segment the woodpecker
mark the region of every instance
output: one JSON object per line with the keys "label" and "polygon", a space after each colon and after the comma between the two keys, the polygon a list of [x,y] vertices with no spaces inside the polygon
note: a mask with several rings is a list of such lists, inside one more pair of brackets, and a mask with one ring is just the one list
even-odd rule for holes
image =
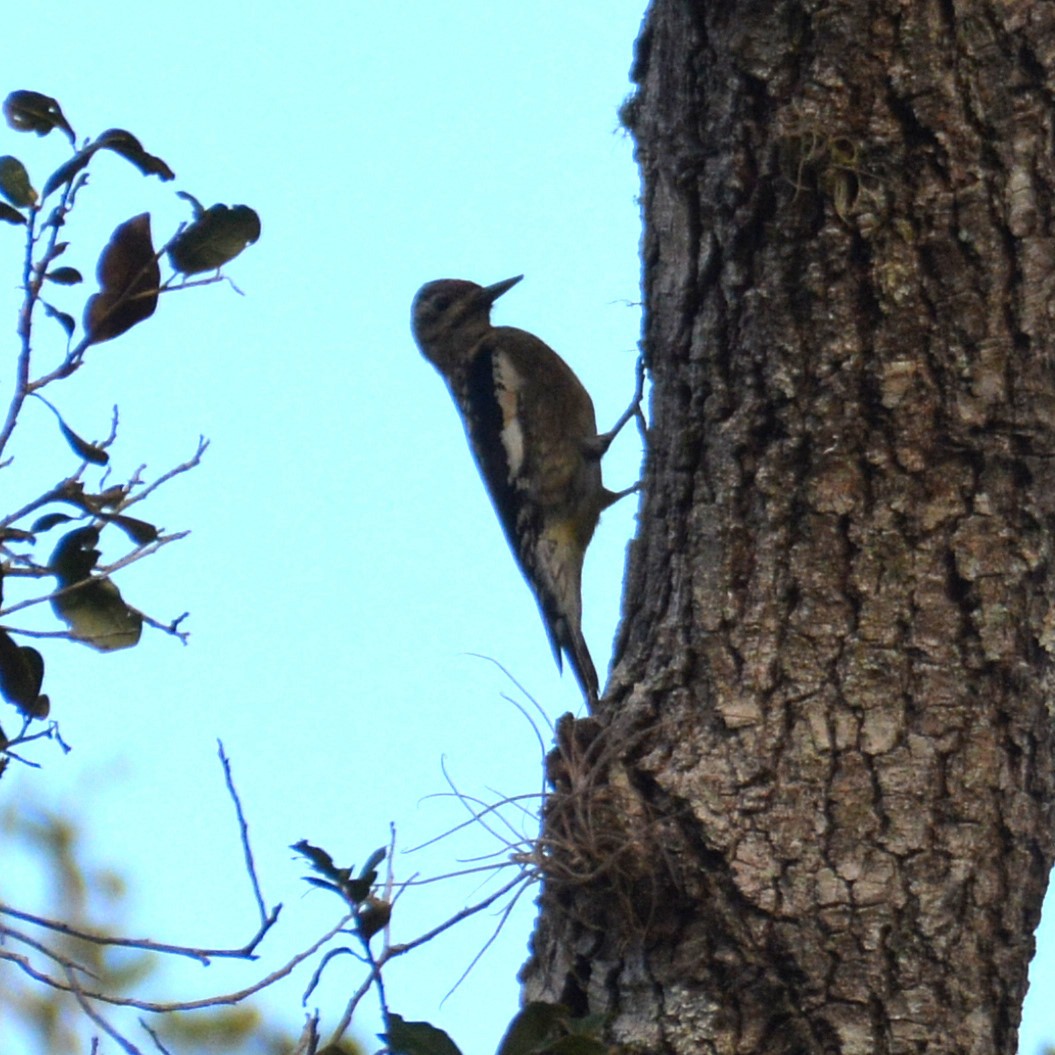
{"label": "woodpecker", "polygon": [[516,561],[535,595],[559,670],[564,652],[591,707],[598,699],[598,677],[582,632],[581,576],[585,552],[603,510],[638,486],[616,493],[603,487],[600,460],[623,424],[638,410],[635,402],[610,433],[598,434],[592,399],[565,361],[538,337],[518,328],[492,326],[489,313],[494,302],[523,278],[518,276],[485,287],[466,280],[444,279],[428,282],[417,292],[412,309],[412,331],[423,354],[443,376],[461,416],[472,453]]}

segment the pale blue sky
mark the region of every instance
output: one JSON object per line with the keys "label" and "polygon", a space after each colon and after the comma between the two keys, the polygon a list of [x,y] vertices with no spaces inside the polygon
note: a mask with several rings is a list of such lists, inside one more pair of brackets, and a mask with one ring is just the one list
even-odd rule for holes
{"label": "pale blue sky", "polygon": [[[644,0],[515,3],[312,3],[256,8],[225,4],[32,4],[23,37],[0,39],[1,92],[26,87],[56,96],[80,137],[127,127],[177,172],[173,185],[142,178],[117,158],[99,158],[72,225],[66,262],[90,275],[99,248],[118,221],[149,208],[159,241],[189,214],[173,191],[257,209],[264,225],[260,242],[227,269],[246,297],[220,286],[163,297],[156,317],[118,340],[91,350],[84,370],[50,394],[79,432],[103,436],[116,401],[123,423],[112,461],[119,477],[146,461],[154,474],[191,455],[200,432],[213,442],[202,467],[159,493],[140,515],[194,534],[118,579],[127,599],[163,620],[190,609],[190,647],[150,632],[136,650],[104,656],[72,644],[46,644],[47,690],[73,753],[36,752],[46,769],[5,778],[8,797],[75,804],[93,836],[93,856],[131,874],[130,930],[170,941],[241,944],[255,923],[215,751],[218,735],[233,760],[267,896],[287,906],[270,954],[255,968],[181,968],[170,990],[188,999],[254,978],[327,925],[337,904],[307,890],[287,845],[307,837],[350,865],[384,842],[394,819],[404,847],[423,841],[460,817],[454,805],[424,798],[444,788],[440,759],[468,794],[529,794],[539,787],[539,747],[526,721],[500,696],[512,686],[474,651],[497,658],[532,691],[552,719],[581,703],[572,677],[559,678],[533,600],[513,565],[442,382],[412,344],[407,319],[413,292],[429,278],[458,277],[488,283],[522,272],[526,279],[497,304],[497,321],[534,330],[570,361],[593,395],[602,427],[617,418],[632,391],[639,324],[638,181],[630,140],[617,125]],[[469,1055],[489,1055],[515,1006],[532,910],[526,900],[475,974],[440,1008],[440,999],[486,937],[493,919],[468,927],[389,971],[388,992],[394,1010],[444,1026]],[[606,670],[635,508],[631,499],[606,512],[585,567],[585,632],[600,671]],[[29,408],[25,440],[10,475],[30,498],[72,464],[45,410]],[[476,884],[406,895],[394,935],[404,941],[476,896]],[[21,156],[39,186],[64,156],[64,143],[1,130],[0,153]],[[350,960],[333,966],[313,999],[333,1020],[361,974]],[[641,445],[629,431],[605,462],[608,486],[627,486],[637,476]],[[13,335],[19,232],[0,226],[4,300]],[[306,971],[266,1003],[297,1030]],[[397,859],[398,875],[435,872],[451,862],[444,849]],[[1024,1052],[1054,1033],[1041,998],[1023,1034]],[[42,359],[61,351],[42,321],[36,346]],[[492,848],[484,837],[450,849],[465,856]],[[84,290],[53,295],[78,314]],[[363,1027],[377,1028],[373,1001]]]}

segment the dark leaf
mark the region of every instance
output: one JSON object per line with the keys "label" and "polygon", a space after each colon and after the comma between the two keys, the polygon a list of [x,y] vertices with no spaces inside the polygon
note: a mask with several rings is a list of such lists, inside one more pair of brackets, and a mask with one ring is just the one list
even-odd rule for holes
{"label": "dark leaf", "polygon": [[198,199],[188,192],[182,191],[177,191],[176,195],[191,204],[193,212],[194,218],[197,219],[206,211]]}
{"label": "dark leaf", "polygon": [[19,224],[23,225],[27,223],[26,219],[23,215],[6,203],[0,201],[0,220],[13,224]]}
{"label": "dark leaf", "polygon": [[84,496],[84,507],[91,512],[95,512],[107,506],[115,506],[119,504],[127,497],[128,489],[125,485],[117,484],[96,495]]}
{"label": "dark leaf", "polygon": [[58,321],[66,332],[68,338],[73,336],[72,335],[76,325],[75,319],[67,313],[60,311],[44,301],[40,301],[47,316]]}
{"label": "dark leaf", "polygon": [[46,279],[61,285],[74,285],[83,281],[83,277],[79,271],[72,267],[59,267],[44,274]]}
{"label": "dark leaf", "polygon": [[70,181],[87,166],[94,152],[93,147],[89,146],[79,152],[53,172],[45,183],[42,194],[43,198],[46,198],[57,189]]}
{"label": "dark leaf", "polygon": [[83,439],[69,427],[56,407],[38,393],[33,394],[50,409],[56,418],[63,436],[72,449],[84,460],[93,464],[104,465],[108,463],[109,457],[105,449]]}
{"label": "dark leaf", "polygon": [[12,205],[18,207],[29,207],[35,204],[38,198],[36,190],[32,187],[28,173],[21,161],[12,156],[2,156],[0,160],[0,194]]}
{"label": "dark leaf", "polygon": [[316,847],[304,840],[300,840],[290,847],[307,858],[315,869],[324,875],[333,877],[337,875],[338,870],[334,864],[331,856],[322,848]]}
{"label": "dark leaf", "polygon": [[53,512],[40,517],[32,524],[31,529],[33,533],[43,533],[62,523],[71,522],[74,518],[67,514],[59,512]]}
{"label": "dark leaf", "polygon": [[384,858],[384,849],[374,852],[359,878],[352,879],[352,868],[337,868],[328,852],[303,840],[290,847],[310,860],[314,869],[325,877],[326,882],[312,877],[304,877],[312,885],[334,890],[353,906],[357,906],[368,898],[372,887],[376,879],[376,871],[372,866]]}
{"label": "dark leaf", "polygon": [[549,1050],[548,1045],[552,1045],[567,1032],[564,1025],[570,1015],[568,1009],[562,1005],[537,1002],[529,1003],[513,1018],[498,1048],[497,1055],[530,1055]]}
{"label": "dark leaf", "polygon": [[109,457],[105,449],[90,443],[79,436],[60,418],[59,423],[60,430],[70,447],[84,460],[92,464],[103,465],[108,463]]}
{"label": "dark leaf", "polygon": [[97,275],[102,291],[91,297],[85,308],[84,325],[91,343],[98,343],[118,336],[153,314],[157,304],[160,272],[151,238],[149,213],[142,213],[121,225],[115,230],[98,263]]}
{"label": "dark leaf", "polygon": [[376,868],[385,858],[387,852],[385,847],[380,847],[370,855],[360,872],[359,879],[368,881],[371,885],[377,880],[377,873]]}
{"label": "dark leaf", "polygon": [[160,533],[154,525],[136,518],[120,515],[105,516],[107,521],[121,528],[138,546],[144,546],[156,541]]}
{"label": "dark leaf", "polygon": [[389,1015],[388,1031],[379,1036],[387,1044],[392,1055],[461,1055],[461,1051],[446,1032],[424,1021],[406,1021],[400,1016],[394,1013]]}
{"label": "dark leaf", "polygon": [[256,212],[247,206],[237,205],[230,208],[220,203],[206,210],[176,236],[168,250],[169,260],[175,270],[188,275],[217,269],[231,260],[259,238],[261,230],[260,220]]}
{"label": "dark leaf", "polygon": [[107,149],[119,154],[134,165],[145,175],[158,175],[163,182],[175,179],[175,174],[162,159],[145,151],[138,139],[129,132],[121,129],[110,129],[100,135],[88,149]]}
{"label": "dark leaf", "polygon": [[88,578],[101,553],[95,548],[99,540],[99,529],[93,526],[77,528],[63,536],[53,552],[49,562],[49,568],[63,587]]}
{"label": "dark leaf", "polygon": [[57,578],[61,588],[72,587],[68,592],[56,594],[51,600],[53,610],[70,628],[72,637],[101,651],[111,651],[134,646],[141,639],[142,617],[125,604],[116,585],[107,578],[91,576],[91,571],[101,554],[94,548],[100,535],[96,527],[74,529],[61,539],[51,558],[50,569]]}
{"label": "dark leaf", "polygon": [[39,135],[45,135],[55,128],[61,129],[67,136],[71,144],[75,144],[75,135],[62,113],[59,104],[55,99],[34,91],[26,90],[19,90],[9,93],[3,105],[4,114],[9,125],[18,131],[35,132]]}
{"label": "dark leaf", "polygon": [[305,876],[304,880],[316,888],[325,889],[332,891],[343,897],[344,895],[343,891],[339,885],[325,880],[310,876]]}
{"label": "dark leaf", "polygon": [[31,648],[18,646],[5,631],[0,631],[0,694],[30,717],[36,717],[44,670],[43,660],[39,652]]}
{"label": "dark leaf", "polygon": [[359,933],[367,940],[386,926],[391,918],[392,904],[388,901],[371,895],[367,897],[357,911],[357,921]]}
{"label": "dark leaf", "polygon": [[595,1037],[580,1035],[568,1035],[539,1051],[539,1055],[608,1055],[610,1049],[607,1044]]}

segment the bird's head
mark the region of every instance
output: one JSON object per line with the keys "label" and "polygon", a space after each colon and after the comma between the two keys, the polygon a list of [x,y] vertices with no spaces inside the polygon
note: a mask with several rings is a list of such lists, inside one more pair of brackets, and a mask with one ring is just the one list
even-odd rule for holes
{"label": "bird's head", "polygon": [[445,376],[449,376],[490,327],[490,310],[493,302],[522,279],[522,274],[487,286],[460,279],[442,279],[429,282],[418,291],[412,306],[412,330],[422,352]]}

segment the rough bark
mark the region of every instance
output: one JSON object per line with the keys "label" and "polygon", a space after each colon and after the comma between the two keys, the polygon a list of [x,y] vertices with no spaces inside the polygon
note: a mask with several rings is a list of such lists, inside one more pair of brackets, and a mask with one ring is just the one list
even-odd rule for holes
{"label": "rough bark", "polygon": [[1055,849],[1052,715],[1055,480],[1054,238],[1055,5],[1024,0],[851,0],[806,2],[654,0],[636,49],[637,94],[625,109],[643,173],[645,333],[653,412],[639,537],[632,548],[614,676],[596,717],[562,724],[551,768],[543,907],[524,979],[527,995],[611,1014],[611,1039],[645,1052],[1013,1052],[1036,924]]}

